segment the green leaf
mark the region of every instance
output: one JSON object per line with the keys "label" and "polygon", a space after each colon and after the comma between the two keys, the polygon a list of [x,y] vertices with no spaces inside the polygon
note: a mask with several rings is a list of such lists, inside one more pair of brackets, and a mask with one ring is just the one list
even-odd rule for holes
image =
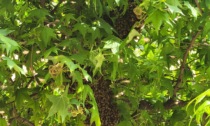
{"label": "green leaf", "polygon": [[84,64],[86,60],[87,60],[89,55],[89,51],[80,51],[80,52],[72,55],[71,58],[75,60],[80,64]]}
{"label": "green leaf", "polygon": [[48,57],[49,60],[51,60],[55,63],[59,63],[59,62],[67,65],[67,66],[70,70],[70,72],[72,72],[76,69],[80,67],[79,66],[78,64],[74,64],[72,60],[69,58],[65,56],[61,55],[57,56],[51,57]]}
{"label": "green leaf", "polygon": [[90,108],[91,113],[91,117],[90,121],[91,125],[94,121],[96,126],[101,126],[101,122],[100,118],[97,104],[94,96],[93,91],[89,85],[84,85],[83,96],[84,97],[86,98],[87,96],[87,94],[90,98],[90,103],[92,106],[91,110]]}
{"label": "green leaf", "polygon": [[94,121],[96,125],[97,126],[101,126],[101,123],[98,111],[97,107],[96,109],[94,105],[90,110],[91,112],[91,120],[90,118],[91,125]]}
{"label": "green leaf", "polygon": [[30,17],[34,18],[33,17],[40,19],[44,19],[48,14],[49,16],[49,14],[48,10],[47,10],[43,8],[39,9],[32,10],[29,14],[29,18]]}
{"label": "green leaf", "polygon": [[103,29],[110,35],[111,35],[113,30],[114,30],[111,25],[107,23],[107,22],[100,18],[97,23],[98,27]]}
{"label": "green leaf", "polygon": [[210,76],[210,67],[208,67],[208,70],[207,68],[206,72],[209,78]]}
{"label": "green leaf", "polygon": [[181,6],[180,2],[178,1],[180,0],[166,0],[166,3],[171,5],[174,6]]}
{"label": "green leaf", "polygon": [[82,35],[84,39],[86,35],[89,31],[91,31],[90,27],[88,27],[90,26],[84,23],[78,23],[74,25],[73,31],[79,31]]}
{"label": "green leaf", "polygon": [[132,125],[131,121],[128,120],[124,120],[120,122],[117,126],[132,126]]}
{"label": "green leaf", "polygon": [[132,29],[129,33],[127,38],[126,39],[126,43],[128,43],[132,40],[133,40],[134,37],[139,36],[140,36],[140,34],[136,29]]}
{"label": "green leaf", "polygon": [[114,80],[116,79],[118,67],[118,55],[113,55],[112,59],[114,60],[112,60],[113,64],[113,69],[111,73],[111,79]]}
{"label": "green leaf", "polygon": [[40,36],[43,42],[44,42],[44,43],[45,48],[48,44],[49,45],[51,40],[56,38],[56,33],[55,35],[54,30],[48,27],[42,27],[41,30],[41,36]]}
{"label": "green leaf", "polygon": [[4,36],[5,36],[11,33],[12,31],[13,33],[13,30],[5,29],[0,29],[0,34]]}
{"label": "green leaf", "polygon": [[107,40],[106,42],[105,40],[105,44],[103,48],[107,49],[111,49],[112,53],[114,54],[118,53],[120,44],[119,43],[119,42],[111,40]]}
{"label": "green leaf", "polygon": [[5,49],[6,49],[7,54],[11,53],[16,50],[18,50],[20,46],[19,46],[17,42],[1,34],[0,35],[0,43],[2,48]]}
{"label": "green leaf", "polygon": [[184,1],[184,5],[188,7],[190,9],[193,16],[193,17],[197,18],[199,12],[187,1]]}
{"label": "green leaf", "polygon": [[163,23],[164,22],[169,22],[169,15],[165,12],[161,11],[157,9],[155,10],[150,14],[149,15],[145,22],[146,24],[151,22],[152,23],[154,27],[156,32],[158,33],[159,29],[160,31],[160,27]]}
{"label": "green leaf", "polygon": [[78,87],[77,91],[78,93],[81,92],[84,88],[82,75],[79,73],[81,72],[75,71],[71,73],[72,75],[73,81],[71,82],[73,82],[77,81],[78,83]]}
{"label": "green leaf", "polygon": [[62,71],[60,74],[55,77],[55,84],[59,86],[63,84],[63,78]]}
{"label": "green leaf", "polygon": [[105,59],[104,55],[100,52],[97,56],[95,56],[93,60],[94,60],[95,64],[94,62],[95,67],[93,71],[94,76],[98,70],[101,74],[101,67]]}
{"label": "green leaf", "polygon": [[0,126],[7,126],[7,123],[5,119],[0,117]]}
{"label": "green leaf", "polygon": [[209,10],[210,8],[210,1],[209,0],[205,0],[205,4],[208,8]]}
{"label": "green leaf", "polygon": [[52,52],[56,54],[58,54],[58,50],[60,50],[56,47],[51,47],[51,48],[45,51],[44,53],[44,57],[47,58]]}
{"label": "green leaf", "polygon": [[85,69],[81,69],[84,77],[86,81],[91,81],[92,83],[92,78],[91,77],[87,72]]}
{"label": "green leaf", "polygon": [[92,1],[93,5],[93,6],[95,10],[99,15],[99,17],[103,15],[102,14],[103,8],[100,0],[94,0]]}
{"label": "green leaf", "polygon": [[52,116],[57,113],[59,117],[60,115],[63,123],[64,122],[66,117],[71,114],[68,111],[68,109],[70,102],[67,96],[67,94],[63,93],[65,94],[63,94],[59,96],[52,95],[48,95],[46,96],[52,103],[52,105],[49,111],[48,117],[47,118],[51,117]]}
{"label": "green leaf", "polygon": [[174,13],[179,13],[183,15],[184,15],[181,10],[181,8],[180,10],[177,6],[173,6],[169,4],[166,4],[171,12]]}
{"label": "green leaf", "polygon": [[210,22],[208,20],[205,24],[203,32],[203,36],[207,36],[205,35],[209,34],[210,30]]}
{"label": "green leaf", "polygon": [[19,108],[23,107],[24,104],[33,102],[28,93],[27,89],[25,88],[24,88],[17,90],[15,93],[16,98],[15,99],[15,103],[18,109],[21,109]]}
{"label": "green leaf", "polygon": [[26,74],[26,71],[25,71],[20,67],[11,59],[8,57],[2,57],[4,58],[2,59],[7,61],[7,65],[9,68],[10,69],[14,69],[15,71],[24,75]]}
{"label": "green leaf", "polygon": [[154,60],[155,58],[155,56],[153,52],[151,51],[150,51],[147,56],[148,59],[150,60]]}

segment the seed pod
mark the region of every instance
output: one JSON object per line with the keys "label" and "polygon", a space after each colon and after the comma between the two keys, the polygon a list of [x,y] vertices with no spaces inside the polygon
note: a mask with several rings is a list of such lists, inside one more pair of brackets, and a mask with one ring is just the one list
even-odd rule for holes
{"label": "seed pod", "polygon": [[134,8],[133,11],[135,14],[136,15],[142,15],[142,11],[143,12],[141,8],[138,6]]}

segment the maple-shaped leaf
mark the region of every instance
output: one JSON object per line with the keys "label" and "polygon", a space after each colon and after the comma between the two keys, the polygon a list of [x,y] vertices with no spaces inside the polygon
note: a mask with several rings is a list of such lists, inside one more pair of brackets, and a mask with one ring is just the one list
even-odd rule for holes
{"label": "maple-shaped leaf", "polygon": [[160,31],[160,27],[163,23],[164,22],[168,22],[169,24],[169,15],[165,12],[158,10],[153,11],[150,15],[149,13],[149,15],[145,22],[146,23],[150,23],[151,22],[152,23],[154,27],[156,32],[158,33],[159,29]]}
{"label": "maple-shaped leaf", "polygon": [[84,39],[85,37],[85,35],[90,31],[91,31],[90,27],[88,27],[90,26],[84,23],[78,23],[74,25],[73,31],[77,31],[78,30],[82,35]]}
{"label": "maple-shaped leaf", "polygon": [[56,37],[56,33],[55,35],[54,30],[48,27],[43,27],[39,30],[41,30],[41,37],[40,35],[42,42],[43,40],[45,48],[49,43],[50,43],[51,39],[55,39]]}
{"label": "maple-shaped leaf", "polygon": [[65,93],[59,96],[51,95],[47,95],[47,97],[52,103],[52,105],[49,111],[48,118],[52,116],[57,113],[59,117],[60,115],[63,123],[64,122],[66,117],[70,114],[68,111],[68,109],[70,102],[66,94]]}

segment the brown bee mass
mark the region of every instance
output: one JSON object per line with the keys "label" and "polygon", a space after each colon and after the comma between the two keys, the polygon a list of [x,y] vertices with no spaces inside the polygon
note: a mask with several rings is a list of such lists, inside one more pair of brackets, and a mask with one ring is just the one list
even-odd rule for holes
{"label": "brown bee mass", "polygon": [[134,12],[133,13],[133,9],[136,7],[135,3],[131,2],[133,3],[129,3],[129,6],[125,14],[116,19],[115,24],[114,22],[114,27],[118,33],[119,37],[123,39],[124,38],[126,38],[135,22],[138,21],[138,20]]}
{"label": "brown bee mass", "polygon": [[112,101],[116,101],[114,99],[114,95],[111,90],[109,85],[112,83],[108,80],[104,80],[103,78],[100,78],[97,84],[93,85],[92,88],[94,92],[95,98],[98,105],[99,112],[101,120],[101,125],[104,126],[116,126],[118,124],[119,118],[119,113],[117,107],[117,105]]}

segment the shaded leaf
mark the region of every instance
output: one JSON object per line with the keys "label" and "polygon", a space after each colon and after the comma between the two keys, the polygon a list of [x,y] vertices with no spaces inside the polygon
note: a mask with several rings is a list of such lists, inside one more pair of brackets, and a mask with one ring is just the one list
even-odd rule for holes
{"label": "shaded leaf", "polygon": [[49,111],[48,118],[52,116],[57,113],[60,117],[61,115],[62,122],[64,122],[66,117],[70,114],[68,111],[69,103],[70,103],[68,98],[66,94],[65,96],[64,94],[59,96],[51,95],[47,95],[47,97],[52,103],[52,105]]}
{"label": "shaded leaf", "polygon": [[148,17],[145,22],[146,23],[150,23],[151,22],[152,23],[154,27],[156,32],[157,32],[157,34],[160,29],[160,27],[163,23],[164,22],[169,22],[169,15],[165,12],[158,10],[154,10],[151,14],[150,13]]}
{"label": "shaded leaf", "polygon": [[54,30],[48,27],[42,27],[41,30],[41,38],[44,43],[45,48],[49,43],[50,45],[50,42],[51,40],[56,38],[56,33],[55,35]]}

